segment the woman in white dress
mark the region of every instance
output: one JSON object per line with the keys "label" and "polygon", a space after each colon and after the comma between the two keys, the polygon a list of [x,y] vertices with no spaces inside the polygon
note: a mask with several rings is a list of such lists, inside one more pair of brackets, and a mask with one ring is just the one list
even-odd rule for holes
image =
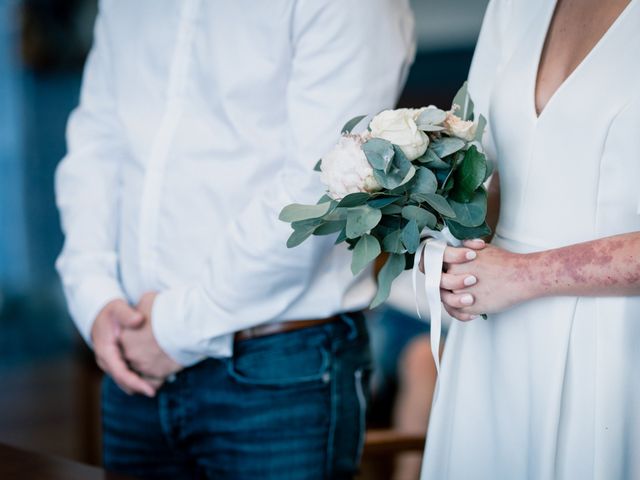
{"label": "woman in white dress", "polygon": [[[455,323],[449,334],[431,420],[423,468],[423,480],[467,479],[640,479],[640,195],[640,0],[507,0],[491,0],[470,74],[470,90],[477,107],[488,119],[490,129],[484,140],[488,153],[496,159],[500,178],[490,189],[501,194],[500,216],[494,239],[472,263],[447,266],[443,281],[443,300],[449,313],[463,321],[485,312],[489,319]],[[459,290],[447,283],[461,274],[476,276],[477,285]]]}

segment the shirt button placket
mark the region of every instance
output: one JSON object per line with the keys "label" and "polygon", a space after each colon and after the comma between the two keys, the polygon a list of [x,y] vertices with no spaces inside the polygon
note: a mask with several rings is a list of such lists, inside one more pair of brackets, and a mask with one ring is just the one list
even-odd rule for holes
{"label": "shirt button placket", "polygon": [[169,152],[183,109],[183,101],[188,78],[191,59],[191,53],[195,31],[194,24],[197,19],[197,11],[201,0],[188,0],[183,2],[178,28],[176,44],[170,66],[167,90],[166,107],[152,146],[144,182],[141,202],[139,240],[140,269],[145,289],[159,289],[157,274],[158,250],[158,229],[161,194]]}

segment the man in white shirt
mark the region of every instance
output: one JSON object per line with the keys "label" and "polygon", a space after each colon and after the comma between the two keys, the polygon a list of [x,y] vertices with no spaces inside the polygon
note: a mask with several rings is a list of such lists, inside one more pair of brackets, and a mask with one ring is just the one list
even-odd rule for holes
{"label": "man in white shirt", "polygon": [[57,169],[56,188],[66,242],[58,263],[72,316],[106,374],[103,395],[104,458],[107,468],[145,478],[279,478],[350,478],[358,465],[364,425],[364,395],[369,364],[366,330],[357,311],[368,305],[375,288],[369,271],[353,279],[347,252],[327,237],[316,238],[293,250],[285,248],[289,227],[277,219],[280,209],[289,202],[314,203],[324,190],[311,168],[336,140],[340,126],[351,117],[393,107],[414,54],[413,21],[407,0],[233,0],[137,0],[133,2],[102,0],[96,23],[94,45],[86,65],[80,104],[68,122],[68,154]]}

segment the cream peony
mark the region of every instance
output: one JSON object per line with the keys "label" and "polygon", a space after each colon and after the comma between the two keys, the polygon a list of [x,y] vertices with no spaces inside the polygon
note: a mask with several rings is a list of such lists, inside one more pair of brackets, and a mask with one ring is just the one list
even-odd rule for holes
{"label": "cream peony", "polygon": [[475,137],[477,125],[471,121],[465,121],[456,116],[453,111],[449,111],[443,124],[446,134],[457,137],[466,141],[472,141]]}
{"label": "cream peony", "polygon": [[427,135],[416,127],[416,120],[423,109],[399,109],[383,111],[372,120],[370,126],[372,137],[384,139],[400,147],[403,152],[411,162],[426,153],[429,143],[429,139]]}
{"label": "cream peony", "polygon": [[366,140],[364,136],[354,135],[344,135],[333,150],[323,157],[321,164],[321,181],[327,186],[329,196],[337,201],[349,194],[359,192],[371,192],[378,191],[381,187],[373,176],[373,170],[362,150],[362,145]]}

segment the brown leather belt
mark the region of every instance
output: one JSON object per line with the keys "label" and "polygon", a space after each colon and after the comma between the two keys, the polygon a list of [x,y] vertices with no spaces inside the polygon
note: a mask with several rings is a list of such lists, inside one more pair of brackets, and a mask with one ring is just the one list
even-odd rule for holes
{"label": "brown leather belt", "polygon": [[269,323],[260,325],[240,331],[235,333],[233,341],[238,342],[272,335],[294,331],[335,322],[340,320],[340,316],[335,315],[331,317],[322,319],[315,319],[295,321],[288,321],[273,323]]}

